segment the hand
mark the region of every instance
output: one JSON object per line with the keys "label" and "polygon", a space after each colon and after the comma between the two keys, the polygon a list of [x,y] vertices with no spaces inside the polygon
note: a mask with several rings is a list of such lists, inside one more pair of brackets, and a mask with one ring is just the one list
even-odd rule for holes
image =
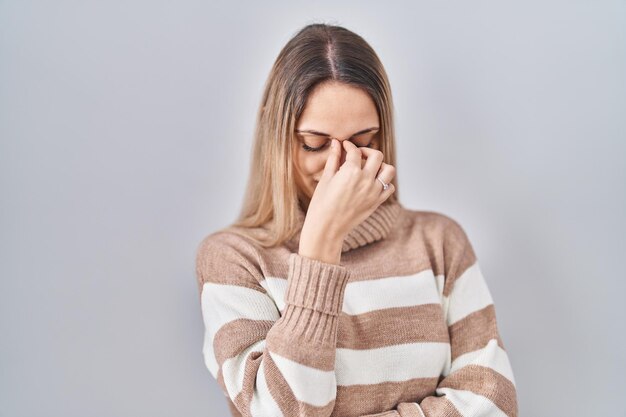
{"label": "hand", "polygon": [[[395,175],[395,167],[382,162],[384,154],[377,150],[363,147],[359,148],[347,139],[340,144],[336,139],[332,139],[330,154],[326,162],[323,174],[311,198],[305,219],[300,239],[300,254],[338,264],[341,253],[341,248],[345,235],[364,220],[396,190],[392,183],[386,191],[376,176],[386,183],[390,183]],[[339,166],[343,148],[346,152],[345,163]]]}
{"label": "hand", "polygon": [[[328,227],[338,235],[342,237],[364,220],[396,190],[392,184],[385,192],[381,183],[376,179],[377,175],[386,183],[390,183],[395,175],[395,168],[391,165],[382,163],[383,155],[380,151],[365,147],[359,148],[350,141],[345,140],[340,144],[336,139],[332,139],[330,155],[327,160],[323,174],[315,190],[310,202],[305,221],[320,226]],[[339,167],[342,145],[346,152],[345,163]]]}

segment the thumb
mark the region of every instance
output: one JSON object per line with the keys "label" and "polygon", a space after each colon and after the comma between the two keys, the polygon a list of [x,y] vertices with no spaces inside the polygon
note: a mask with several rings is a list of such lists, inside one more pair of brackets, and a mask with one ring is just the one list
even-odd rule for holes
{"label": "thumb", "polygon": [[336,173],[339,166],[340,159],[341,155],[341,149],[337,140],[333,138],[331,141],[330,155],[328,157],[324,168],[323,177],[332,177]]}

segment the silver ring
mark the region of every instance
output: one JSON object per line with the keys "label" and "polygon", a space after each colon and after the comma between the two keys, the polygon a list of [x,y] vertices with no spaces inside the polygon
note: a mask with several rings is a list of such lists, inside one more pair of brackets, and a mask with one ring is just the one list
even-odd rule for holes
{"label": "silver ring", "polygon": [[389,188],[389,184],[387,184],[380,179],[380,177],[377,177],[375,178],[381,182],[383,186],[383,190],[387,190]]}

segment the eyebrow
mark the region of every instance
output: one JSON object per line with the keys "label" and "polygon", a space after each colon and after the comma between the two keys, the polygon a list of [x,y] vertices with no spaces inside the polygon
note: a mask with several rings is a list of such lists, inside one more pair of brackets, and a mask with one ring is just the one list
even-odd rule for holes
{"label": "eyebrow", "polygon": [[[301,133],[308,133],[316,135],[329,137],[332,135],[325,133],[314,130],[308,129],[304,130],[296,129],[296,132]],[[379,127],[372,127],[365,129],[355,133],[354,134],[349,137],[351,137],[379,129]]]}

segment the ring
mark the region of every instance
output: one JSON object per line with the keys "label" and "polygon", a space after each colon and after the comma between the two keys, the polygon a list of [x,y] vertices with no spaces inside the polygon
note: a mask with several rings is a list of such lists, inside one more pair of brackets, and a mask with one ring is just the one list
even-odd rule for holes
{"label": "ring", "polygon": [[387,190],[389,186],[389,184],[387,184],[380,179],[380,177],[377,177],[375,178],[381,182],[383,186],[383,190]]}

